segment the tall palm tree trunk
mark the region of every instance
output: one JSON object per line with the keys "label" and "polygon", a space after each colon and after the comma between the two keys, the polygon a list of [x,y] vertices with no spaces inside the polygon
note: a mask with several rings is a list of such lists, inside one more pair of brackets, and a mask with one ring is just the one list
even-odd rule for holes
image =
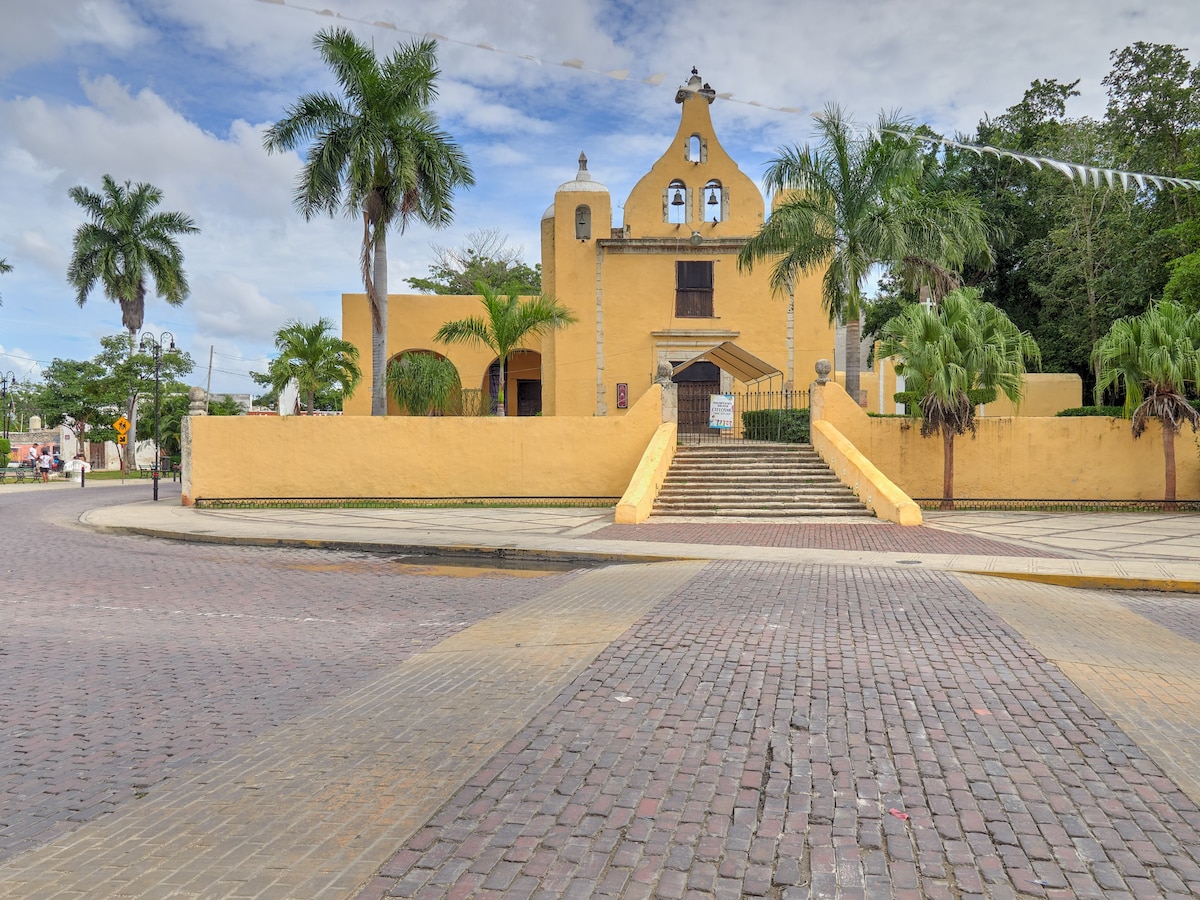
{"label": "tall palm tree trunk", "polygon": [[[127,442],[125,452],[122,459],[122,471],[128,475],[136,466],[136,450],[138,415],[138,398],[139,392],[135,383],[131,388],[131,393],[128,403],[128,417],[130,425],[126,435]],[[131,358],[135,351],[135,344],[136,330],[131,328],[130,333],[129,353]]]}
{"label": "tall palm tree trunk", "polygon": [[1163,448],[1165,469],[1164,476],[1165,487],[1164,492],[1164,511],[1177,511],[1176,496],[1175,433],[1174,429],[1165,421],[1160,420],[1162,427]]}
{"label": "tall palm tree trunk", "polygon": [[948,428],[943,427],[943,495],[940,505],[940,510],[954,510],[953,488],[954,474],[954,432]]}
{"label": "tall palm tree trunk", "polygon": [[506,404],[505,387],[506,369],[505,360],[501,358],[499,367],[498,401],[496,415],[502,417],[506,416]]}
{"label": "tall palm tree trunk", "polygon": [[854,403],[860,404],[861,331],[859,320],[857,316],[852,320],[847,316],[845,335],[846,335],[845,372],[846,390]]}
{"label": "tall palm tree trunk", "polygon": [[385,385],[387,356],[388,307],[387,264],[386,235],[382,230],[378,234],[373,234],[373,270],[372,277],[376,296],[375,307],[372,312],[373,333],[372,338],[372,393],[371,416],[387,416],[387,398]]}

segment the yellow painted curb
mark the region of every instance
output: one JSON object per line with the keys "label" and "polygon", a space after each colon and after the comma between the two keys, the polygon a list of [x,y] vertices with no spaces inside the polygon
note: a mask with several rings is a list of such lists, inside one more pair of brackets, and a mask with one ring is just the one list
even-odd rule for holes
{"label": "yellow painted curb", "polygon": [[1104,590],[1138,590],[1200,594],[1200,581],[1168,578],[1145,578],[1126,576],[1081,575],[1073,574],[972,570],[958,570],[965,574],[998,577],[1068,587]]}

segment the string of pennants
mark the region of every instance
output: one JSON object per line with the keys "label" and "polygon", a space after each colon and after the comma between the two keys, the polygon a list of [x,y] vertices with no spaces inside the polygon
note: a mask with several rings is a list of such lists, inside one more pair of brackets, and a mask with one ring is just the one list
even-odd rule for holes
{"label": "string of pennants", "polygon": [[[1200,191],[1200,180],[1164,176],[1095,166],[1014,151],[988,145],[968,143],[941,137],[898,130],[871,131],[872,137],[878,140],[881,133],[892,134],[906,140],[917,140],[975,153],[980,158],[986,155],[1012,159],[1040,170],[1046,168],[1059,172],[1068,179],[1086,186],[1128,189],[1133,186],[1142,191],[1152,186],[1160,190],[1169,187]],[[573,58],[556,61],[506,50],[486,41],[466,41],[434,32],[418,32],[388,20],[373,20],[348,16],[328,8],[309,7],[289,0],[256,0],[263,3],[285,7],[317,15],[436,40],[440,42],[497,53],[540,65],[548,65],[582,71],[620,81],[634,81],[653,86],[661,84],[667,77],[666,72],[656,72],[644,77],[631,76],[631,70],[625,68],[606,70],[589,67],[584,60]],[[738,98],[729,92],[717,92],[716,99],[793,115],[799,115],[803,109],[787,106],[773,106],[756,101]]]}

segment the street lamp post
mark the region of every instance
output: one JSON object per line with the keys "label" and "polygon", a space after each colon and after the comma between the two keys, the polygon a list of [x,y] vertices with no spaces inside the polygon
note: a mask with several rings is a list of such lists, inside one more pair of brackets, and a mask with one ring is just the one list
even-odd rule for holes
{"label": "street lamp post", "polygon": [[[145,352],[149,350],[153,356],[155,365],[155,393],[154,397],[155,423],[154,441],[155,455],[152,470],[152,481],[153,485],[152,494],[154,502],[158,500],[158,493],[161,455],[160,448],[160,370],[161,360],[164,350],[163,344],[169,339],[168,351],[175,351],[175,345],[173,335],[169,332],[164,331],[157,339],[150,333],[144,333],[141,337],[139,344],[139,352]],[[133,451],[136,460],[136,446]]]}
{"label": "street lamp post", "polygon": [[11,370],[0,376],[0,404],[3,408],[3,436],[6,440],[9,436],[9,418],[8,396],[9,389],[15,387],[16,383],[15,375]]}

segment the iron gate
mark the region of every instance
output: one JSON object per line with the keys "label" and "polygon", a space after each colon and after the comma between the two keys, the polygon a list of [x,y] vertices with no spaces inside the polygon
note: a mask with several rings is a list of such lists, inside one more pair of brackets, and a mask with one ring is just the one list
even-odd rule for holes
{"label": "iron gate", "polygon": [[[678,384],[678,442],[682,444],[725,443],[748,441],[770,441],[794,443],[809,443],[808,414],[808,392],[804,390],[750,391],[723,394],[715,382],[683,382]],[[727,423],[729,427],[715,427],[717,422]],[[728,414],[732,401],[732,416]]]}

